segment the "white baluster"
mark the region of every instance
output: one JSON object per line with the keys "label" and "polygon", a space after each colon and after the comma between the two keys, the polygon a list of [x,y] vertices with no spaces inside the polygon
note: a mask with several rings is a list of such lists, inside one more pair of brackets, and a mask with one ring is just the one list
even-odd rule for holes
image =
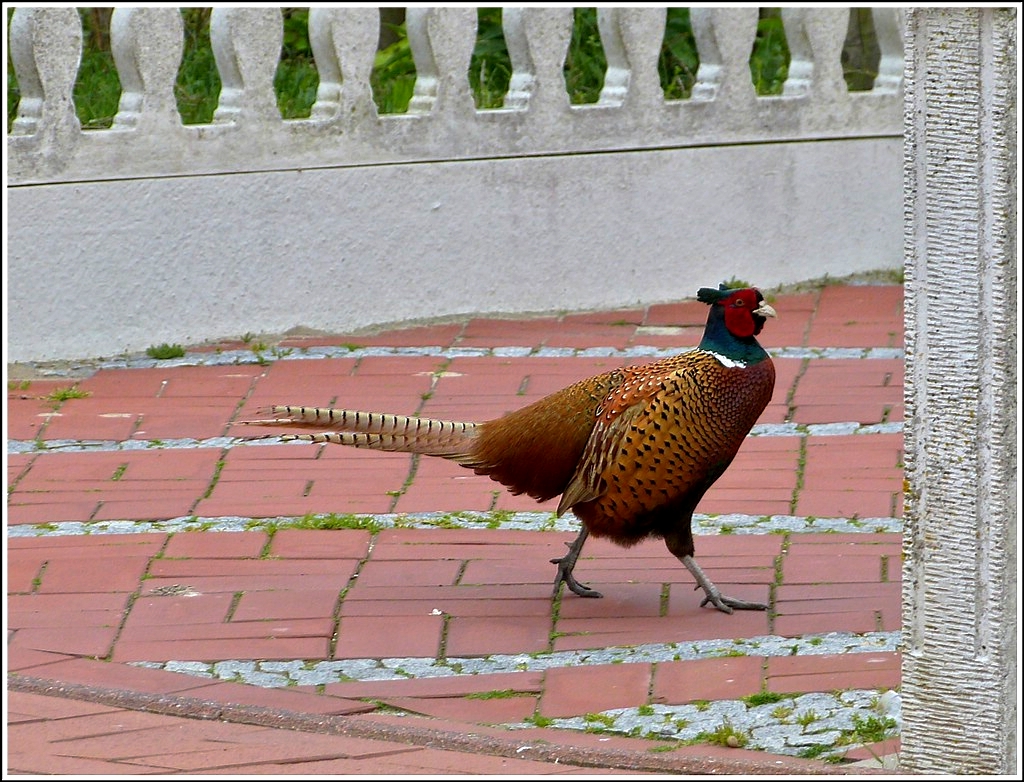
{"label": "white baluster", "polygon": [[538,111],[568,111],[570,104],[563,70],[573,30],[573,13],[571,7],[535,8],[504,8],[502,12],[503,29],[513,69],[504,106],[511,109]]}
{"label": "white baluster", "polygon": [[598,29],[607,64],[603,85],[597,104],[616,106],[621,105],[625,99],[630,83],[630,66],[621,37],[619,26],[619,8],[597,8]]}
{"label": "white baluster", "polygon": [[416,70],[416,78],[413,95],[408,106],[408,113],[430,113],[433,109],[439,89],[439,76],[427,29],[429,16],[435,9],[422,7],[409,7],[406,11],[406,32]]}
{"label": "white baluster", "polygon": [[872,18],[880,51],[878,71],[873,87],[874,93],[896,93],[901,89],[904,77],[904,51],[903,47],[904,11],[894,7],[872,7]]}
{"label": "white baluster", "polygon": [[171,7],[127,8],[118,7],[112,13],[110,27],[111,49],[122,87],[119,109],[113,120],[113,128],[132,129],[147,121],[163,124],[181,124],[174,89],[183,51],[183,22],[179,9]]}
{"label": "white baluster", "polygon": [[258,122],[280,121],[281,116],[277,106],[273,83],[280,56],[283,39],[283,24],[280,8],[237,8],[215,7],[211,15],[210,30],[211,44],[222,83],[222,88],[217,108],[214,113],[214,122],[235,122],[251,120]]}
{"label": "white baluster", "polygon": [[690,18],[699,57],[699,66],[691,93],[691,99],[697,101],[719,100],[737,105],[753,101],[756,97],[750,70],[750,54],[757,34],[758,12],[756,7],[719,9],[691,7]]}
{"label": "white baluster", "polygon": [[377,117],[370,81],[380,31],[380,17],[378,8],[349,7],[335,8],[316,6],[310,8],[308,25],[310,41],[320,80],[316,100],[312,107],[311,119],[328,120],[340,116],[345,118],[362,117]]}
{"label": "white baluster", "polygon": [[407,9],[406,29],[417,72],[417,77],[408,110],[409,114],[427,114],[453,107],[458,111],[474,110],[474,103],[468,79],[468,72],[477,33],[477,11],[472,7],[431,8],[411,7]]}
{"label": "white baluster", "polygon": [[21,97],[10,135],[33,135],[49,129],[61,134],[80,130],[72,98],[74,84],[81,58],[83,36],[80,17],[74,7],[62,8],[16,8],[11,19],[9,32],[10,55],[18,81]]}
{"label": "white baluster", "polygon": [[598,103],[605,105],[620,105],[627,100],[651,106],[665,100],[657,69],[660,50],[664,39],[666,16],[666,8],[598,8],[598,25],[608,65],[603,86]]}
{"label": "white baluster", "polygon": [[798,97],[815,92],[830,100],[842,100],[848,93],[842,70],[841,58],[849,21],[849,8],[801,8],[783,7],[782,18],[791,57],[787,79],[783,86],[783,97]]}
{"label": "white baluster", "polygon": [[536,87],[535,67],[524,30],[522,18],[523,8],[502,8],[502,28],[512,66],[512,71],[507,92],[503,101],[503,108],[514,110],[526,110]]}

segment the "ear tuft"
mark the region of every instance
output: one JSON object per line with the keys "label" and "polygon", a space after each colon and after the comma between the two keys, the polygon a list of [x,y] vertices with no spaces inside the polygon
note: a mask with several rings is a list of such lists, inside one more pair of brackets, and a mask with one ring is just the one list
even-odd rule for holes
{"label": "ear tuft", "polygon": [[711,288],[700,288],[697,292],[697,297],[699,301],[711,305],[716,303],[721,300],[724,296],[723,290],[718,290]]}

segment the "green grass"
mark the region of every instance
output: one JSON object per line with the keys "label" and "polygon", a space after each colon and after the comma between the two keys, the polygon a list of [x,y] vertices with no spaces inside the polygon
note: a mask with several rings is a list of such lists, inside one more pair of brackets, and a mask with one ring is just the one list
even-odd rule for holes
{"label": "green grass", "polygon": [[850,730],[843,731],[838,741],[833,744],[812,744],[801,750],[798,756],[802,758],[818,758],[824,755],[824,761],[832,763],[841,763],[845,752],[845,748],[856,745],[871,745],[893,737],[896,733],[897,723],[892,717],[863,716],[854,714],[852,719],[854,727]]}
{"label": "green grass", "polygon": [[785,722],[794,712],[794,707],[783,705],[778,705],[770,713],[773,719]]}
{"label": "green grass", "polygon": [[826,753],[834,751],[833,745],[827,744],[812,744],[800,750],[797,756],[806,759],[815,759]]}
{"label": "green grass", "polygon": [[744,657],[748,655],[742,650],[721,648],[715,651],[715,656],[722,657]]}
{"label": "green grass", "polygon": [[701,744],[707,743],[735,748],[746,746],[750,737],[743,731],[736,729],[729,721],[725,721],[712,731],[702,732],[688,743]]}
{"label": "green grass", "polygon": [[276,523],[272,525],[275,529],[294,529],[327,530],[352,529],[365,530],[375,534],[386,528],[370,516],[351,514],[329,514],[308,514],[293,521]]}
{"label": "green grass", "polygon": [[680,745],[674,744],[661,744],[649,748],[648,751],[652,753],[661,753],[674,751],[678,749]]}
{"label": "green grass", "polygon": [[168,345],[166,342],[156,346],[151,346],[146,349],[146,355],[153,359],[164,360],[183,357],[186,354],[184,348],[179,344]]}
{"label": "green grass", "polygon": [[87,398],[91,395],[89,391],[82,390],[72,385],[71,387],[54,389],[51,393],[46,396],[46,399],[52,403],[59,404],[71,399]]}
{"label": "green grass", "polygon": [[854,714],[852,719],[854,727],[846,739],[858,743],[871,744],[883,741],[893,736],[897,727],[895,719],[885,716],[864,716]]}
{"label": "green grass", "polygon": [[507,699],[509,698],[534,696],[537,694],[531,692],[509,689],[503,690],[496,690],[477,693],[471,693],[465,696],[467,699],[480,700]]}
{"label": "green grass", "polygon": [[818,715],[813,709],[798,714],[795,718],[795,722],[799,725],[806,727],[813,723],[819,721],[822,715]]}
{"label": "green grass", "polygon": [[613,726],[616,719],[612,716],[607,714],[597,713],[588,713],[584,715],[584,720],[588,723],[592,723],[587,728],[609,728]]}
{"label": "green grass", "polygon": [[768,691],[762,691],[742,698],[741,699],[748,707],[752,707],[766,704],[775,703],[792,697],[791,695],[783,693],[779,693]]}
{"label": "green grass", "polygon": [[[108,128],[116,114],[121,90],[109,43],[110,8],[80,8],[84,37],[81,65],[73,93],[78,116],[84,128]],[[209,39],[210,8],[181,8],[184,25],[184,51],[175,86],[176,99],[184,124],[210,123],[216,108],[221,86]],[[279,109],[285,119],[308,118],[320,83],[308,37],[308,8],[283,8],[283,52],[273,81]],[[501,8],[478,8],[478,34],[467,75],[478,109],[500,108],[508,88],[512,68],[501,24]],[[564,67],[567,91],[573,104],[595,103],[599,98],[607,63],[599,34],[596,8],[574,8],[574,29]],[[666,32],[658,59],[659,78],[667,100],[688,99],[700,63],[691,27],[688,8],[668,8],[666,15]],[[404,26],[387,25],[397,40],[377,53],[371,77],[371,89],[380,114],[406,112],[417,76]],[[789,66],[789,53],[778,9],[763,9],[751,55],[751,80],[760,95],[780,94]],[[8,130],[12,126],[20,96],[16,75],[8,59]],[[855,78],[873,77],[860,66]]]}
{"label": "green grass", "polygon": [[764,9],[772,14],[763,16],[759,21],[751,61],[752,80],[758,95],[781,95],[788,72],[790,58],[784,30],[779,9]]}
{"label": "green grass", "polygon": [[524,721],[532,724],[537,727],[543,728],[552,725],[554,721],[553,719],[539,714],[534,714],[524,719]]}

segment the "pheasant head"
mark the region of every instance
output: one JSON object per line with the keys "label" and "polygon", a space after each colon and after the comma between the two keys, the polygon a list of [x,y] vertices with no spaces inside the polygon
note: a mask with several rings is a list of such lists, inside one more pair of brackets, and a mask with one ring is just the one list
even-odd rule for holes
{"label": "pheasant head", "polygon": [[768,355],[754,338],[761,332],[768,317],[776,317],[776,312],[764,299],[760,291],[755,288],[743,288],[731,289],[722,284],[719,289],[702,288],[698,290],[698,299],[711,306],[705,330],[699,349],[712,353],[733,363],[741,365],[751,365],[767,359]]}

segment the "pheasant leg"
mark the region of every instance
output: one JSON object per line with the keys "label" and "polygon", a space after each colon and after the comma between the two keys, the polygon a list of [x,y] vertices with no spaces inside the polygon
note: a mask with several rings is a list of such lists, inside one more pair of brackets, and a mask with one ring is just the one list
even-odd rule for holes
{"label": "pheasant leg", "polygon": [[568,589],[579,596],[600,598],[603,594],[578,582],[572,574],[583,545],[589,534],[587,528],[584,526],[575,540],[571,543],[566,544],[569,549],[568,553],[561,558],[556,558],[549,561],[558,566],[552,597],[557,597],[560,584],[564,581]]}
{"label": "pheasant leg", "polygon": [[724,596],[710,579],[706,575],[691,555],[685,555],[678,558],[694,577],[697,583],[697,588],[702,588],[705,592],[706,596],[701,603],[702,607],[710,602],[718,609],[728,614],[732,614],[734,609],[741,610],[768,610],[769,606],[765,604],[750,602]]}

